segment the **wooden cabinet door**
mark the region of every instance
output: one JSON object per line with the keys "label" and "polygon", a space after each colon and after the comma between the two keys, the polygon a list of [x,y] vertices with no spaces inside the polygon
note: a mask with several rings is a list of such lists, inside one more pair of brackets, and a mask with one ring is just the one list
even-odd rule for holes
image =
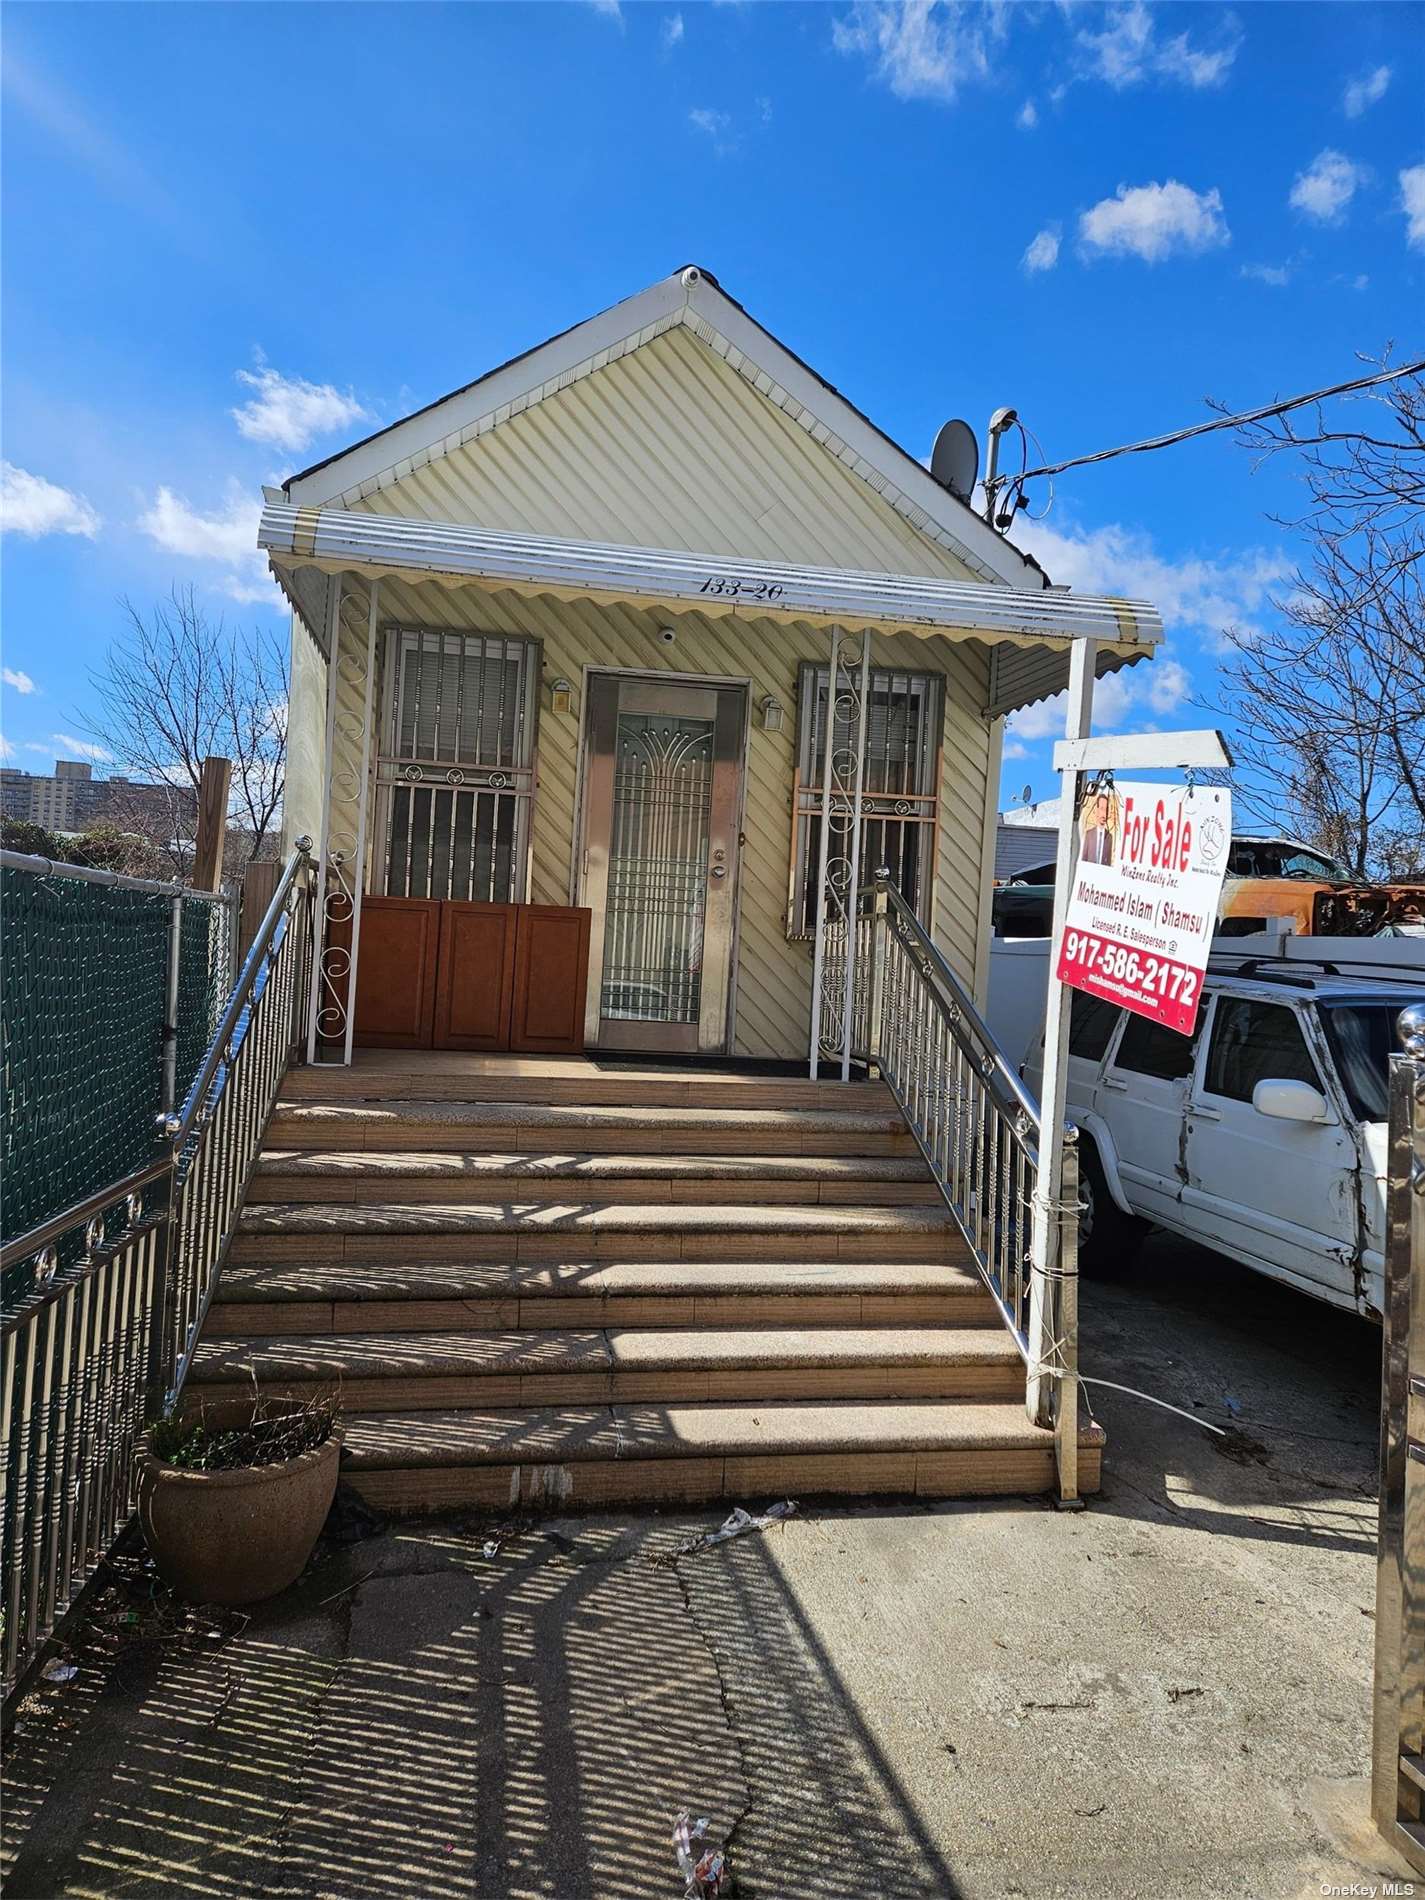
{"label": "wooden cabinet door", "polygon": [[585,1035],[585,1011],[589,956],[591,913],[586,909],[530,905],[518,906],[515,939],[513,998],[509,1048],[520,1052],[560,1054],[583,1052]]}
{"label": "wooden cabinet door", "polygon": [[354,1042],[364,1047],[419,1048],[432,1047],[437,959],[441,905],[434,900],[366,896],[361,911]]}
{"label": "wooden cabinet door", "polygon": [[449,901],[440,904],[441,911],[434,1019],[434,1045],[439,1048],[466,1050],[502,1050],[510,1048],[511,1003],[514,980],[517,906]]}

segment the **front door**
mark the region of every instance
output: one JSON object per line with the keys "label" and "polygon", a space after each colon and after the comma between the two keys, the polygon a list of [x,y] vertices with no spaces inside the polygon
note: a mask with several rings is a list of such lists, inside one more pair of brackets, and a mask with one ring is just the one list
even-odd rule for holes
{"label": "front door", "polygon": [[745,688],[607,674],[591,674],[588,686],[581,903],[593,911],[587,1041],[598,1048],[715,1054],[726,1051],[736,902],[738,830],[746,705]]}

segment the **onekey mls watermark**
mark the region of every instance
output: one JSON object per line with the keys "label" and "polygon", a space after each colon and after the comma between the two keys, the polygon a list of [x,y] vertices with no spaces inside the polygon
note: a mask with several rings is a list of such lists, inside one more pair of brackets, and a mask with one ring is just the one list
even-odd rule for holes
{"label": "onekey mls watermark", "polygon": [[1385,1879],[1380,1881],[1356,1881],[1341,1883],[1322,1882],[1317,1891],[1333,1900],[1381,1900],[1388,1896],[1414,1896],[1417,1892],[1417,1884],[1409,1880]]}

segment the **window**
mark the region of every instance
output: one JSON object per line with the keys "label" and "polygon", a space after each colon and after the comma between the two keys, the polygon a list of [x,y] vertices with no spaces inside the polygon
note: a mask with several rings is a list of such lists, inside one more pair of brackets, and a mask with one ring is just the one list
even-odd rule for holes
{"label": "window", "polygon": [[[1400,1051],[1397,1023],[1405,998],[1324,1003],[1319,1010],[1339,1073],[1356,1115],[1360,1120],[1382,1122],[1388,1120],[1389,1056]],[[1424,997],[1409,999],[1414,1002],[1425,1002]]]}
{"label": "window", "polygon": [[1294,1011],[1283,1005],[1218,995],[1208,1059],[1205,1089],[1210,1094],[1250,1103],[1257,1083],[1267,1079],[1301,1080],[1320,1090],[1321,1082]]}
{"label": "window", "polygon": [[1173,1081],[1191,1074],[1197,1037],[1190,1038],[1138,1014],[1129,1014],[1114,1062],[1114,1067],[1162,1080]]}
{"label": "window", "polygon": [[1120,1015],[1119,1006],[1076,989],[1072,994],[1069,1048],[1071,1055],[1096,1062],[1102,1058]]}
{"label": "window", "polygon": [[[870,673],[862,799],[861,867],[864,881],[884,864],[906,902],[928,923],[937,822],[942,716],[942,683],[938,675],[874,669]],[[829,669],[807,663],[800,669],[798,702],[798,763],[792,879],[787,932],[792,938],[811,935],[821,894],[817,891]],[[849,741],[849,721],[837,717],[837,743]]]}
{"label": "window", "polygon": [[388,896],[504,902],[523,900],[526,891],[529,817],[532,798],[538,647],[535,642],[436,630],[393,629],[388,635],[381,742],[377,768],[376,854],[372,888]]}

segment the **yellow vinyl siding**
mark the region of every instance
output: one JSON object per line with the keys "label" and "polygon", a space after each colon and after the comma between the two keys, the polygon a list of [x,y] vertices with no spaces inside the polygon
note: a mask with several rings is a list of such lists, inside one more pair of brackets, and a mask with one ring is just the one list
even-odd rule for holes
{"label": "yellow vinyl siding", "polygon": [[354,505],[371,512],[456,521],[485,528],[881,571],[976,579],[954,555],[925,536],[687,329],[679,326],[486,433],[371,493]]}
{"label": "yellow vinyl siding", "polygon": [[[539,639],[543,646],[538,775],[532,831],[531,899],[556,905],[569,902],[575,881],[577,775],[587,668],[611,667],[748,680],[751,706],[744,807],[744,844],[739,865],[739,949],[736,976],[736,1052],[752,1057],[800,1058],[807,1053],[811,946],[785,938],[785,918],[791,857],[798,662],[827,660],[827,635],[816,628],[683,614],[675,618],[636,610],[390,580],[381,585],[380,624],[438,626]],[[972,984],[984,974],[978,970],[984,816],[992,729],[980,713],[987,684],[988,655],[976,645],[902,636],[874,641],[875,666],[944,672],[945,694],[935,936],[950,961]],[[343,618],[343,645],[365,648],[365,600],[354,595]],[[548,683],[561,675],[576,686],[575,712],[557,715],[548,707]],[[760,725],[760,702],[770,692],[787,710],[782,733],[767,733]],[[664,624],[677,629],[671,647],[658,637]]]}
{"label": "yellow vinyl siding", "polygon": [[[867,570],[966,578],[970,572],[950,551],[920,532],[863,480],[685,326],[678,326],[352,504],[367,511],[474,524],[484,528]],[[784,935],[791,856],[798,664],[828,659],[829,635],[806,625],[599,604],[391,578],[381,585],[380,624],[439,627],[534,638],[543,646],[538,775],[532,827],[530,898],[566,904],[575,890],[576,812],[586,669],[604,667],[708,675],[750,683],[735,996],[736,1052],[750,1056],[800,1058],[808,1051],[811,948]],[[942,672],[946,681],[934,933],[945,954],[966,979],[982,988],[985,814],[993,810],[988,650],[980,643],[903,635],[874,641],[875,666]],[[332,771],[346,785],[359,773],[359,719],[349,720],[347,672],[359,678],[365,659],[366,589],[356,582],[343,615],[344,686]],[[575,712],[551,712],[547,685],[561,675],[576,685]],[[769,693],[786,709],[782,733],[763,732],[759,707]],[[658,639],[662,625],[677,630],[673,645]]]}

